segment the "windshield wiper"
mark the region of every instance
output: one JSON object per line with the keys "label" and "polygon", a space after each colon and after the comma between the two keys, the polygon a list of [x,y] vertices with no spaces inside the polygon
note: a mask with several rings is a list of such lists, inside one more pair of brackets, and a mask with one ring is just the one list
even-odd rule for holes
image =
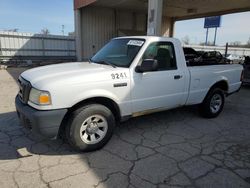
{"label": "windshield wiper", "polygon": [[91,61],[98,64],[110,65],[111,66],[114,68],[115,68],[117,67],[113,64],[109,62],[104,60],[98,61],[89,60]]}

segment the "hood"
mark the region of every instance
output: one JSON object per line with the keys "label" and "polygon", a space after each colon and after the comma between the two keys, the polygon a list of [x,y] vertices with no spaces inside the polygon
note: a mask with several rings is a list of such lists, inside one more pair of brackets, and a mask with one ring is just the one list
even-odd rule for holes
{"label": "hood", "polygon": [[75,84],[85,82],[92,82],[100,80],[110,79],[110,74],[107,74],[120,69],[121,68],[114,68],[110,66],[91,63],[85,62],[76,62],[72,63],[65,63],[54,65],[50,65],[31,69],[26,71],[21,74],[21,77],[30,82],[34,88],[35,87],[41,89],[47,88],[49,85],[62,83],[63,84]]}

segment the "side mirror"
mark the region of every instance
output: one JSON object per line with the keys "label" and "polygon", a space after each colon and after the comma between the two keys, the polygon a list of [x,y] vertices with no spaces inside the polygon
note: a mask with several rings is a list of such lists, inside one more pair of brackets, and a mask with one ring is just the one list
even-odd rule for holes
{"label": "side mirror", "polygon": [[135,71],[139,73],[148,72],[154,71],[158,70],[158,64],[157,60],[153,59],[146,59],[142,61],[141,65],[138,65],[135,70]]}

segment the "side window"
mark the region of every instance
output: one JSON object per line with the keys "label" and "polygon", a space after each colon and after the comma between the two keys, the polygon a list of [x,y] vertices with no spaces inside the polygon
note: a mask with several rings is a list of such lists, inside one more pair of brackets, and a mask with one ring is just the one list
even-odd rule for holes
{"label": "side window", "polygon": [[216,57],[218,58],[222,58],[222,56],[220,52],[216,52]]}
{"label": "side window", "polygon": [[177,67],[175,53],[173,44],[170,42],[156,42],[150,44],[144,53],[143,57],[143,61],[145,59],[154,59],[158,61],[158,71],[165,70],[170,70],[177,69]]}

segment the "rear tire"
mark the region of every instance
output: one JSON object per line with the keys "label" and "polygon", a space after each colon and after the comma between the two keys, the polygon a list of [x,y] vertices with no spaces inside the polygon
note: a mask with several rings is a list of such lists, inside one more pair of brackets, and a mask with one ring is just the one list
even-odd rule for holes
{"label": "rear tire", "polygon": [[69,143],[74,148],[79,151],[91,151],[96,150],[101,148],[109,141],[112,136],[115,125],[115,120],[114,116],[110,110],[106,107],[102,105],[98,104],[89,104],[78,109],[72,112],[68,120],[66,128],[66,136]]}
{"label": "rear tire", "polygon": [[224,106],[225,96],[223,90],[222,90],[218,88],[213,88],[215,89],[210,90],[203,102],[200,106],[200,111],[202,116],[206,118],[214,118],[218,116],[221,112],[222,111]]}

